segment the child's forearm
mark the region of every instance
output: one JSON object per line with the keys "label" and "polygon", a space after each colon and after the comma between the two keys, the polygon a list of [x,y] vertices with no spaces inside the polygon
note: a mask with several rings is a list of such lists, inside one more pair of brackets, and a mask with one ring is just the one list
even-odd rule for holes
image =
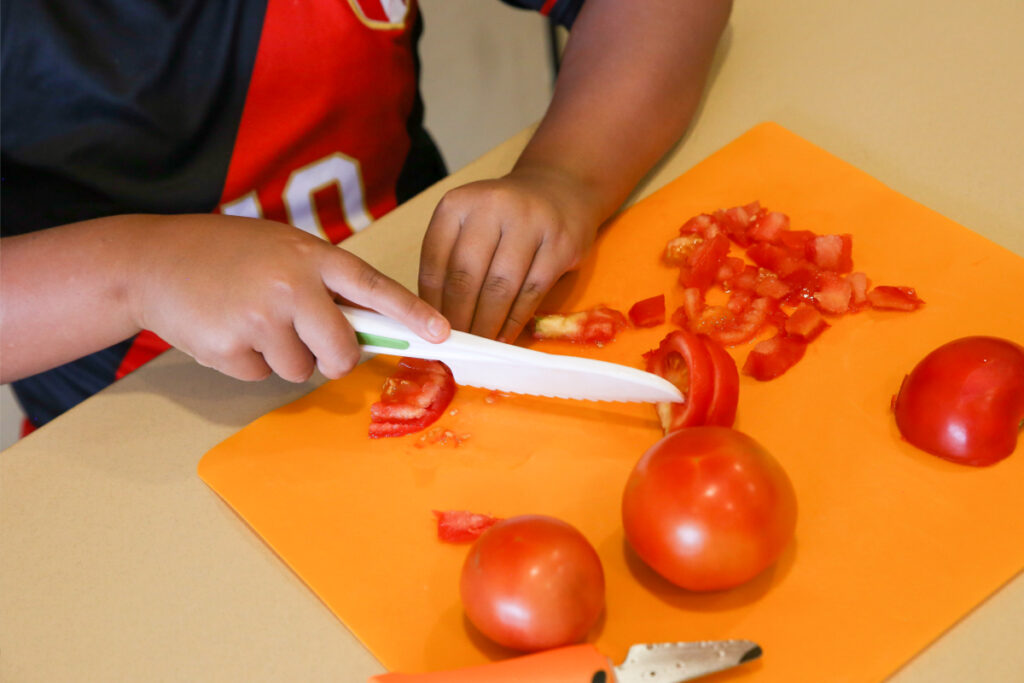
{"label": "child's forearm", "polygon": [[0,255],[0,379],[5,383],[63,363],[123,340],[138,332],[140,328],[132,316],[129,305],[131,256],[136,234],[147,217],[119,216],[87,221],[3,239]]}
{"label": "child's forearm", "polygon": [[574,175],[589,189],[585,196],[595,222],[601,222],[620,206],[641,178],[684,132],[698,106],[718,40],[727,22],[731,7],[730,0],[639,0],[633,3],[616,0],[588,0],[576,21],[566,48],[554,96],[544,119],[517,163],[517,169],[543,167]]}

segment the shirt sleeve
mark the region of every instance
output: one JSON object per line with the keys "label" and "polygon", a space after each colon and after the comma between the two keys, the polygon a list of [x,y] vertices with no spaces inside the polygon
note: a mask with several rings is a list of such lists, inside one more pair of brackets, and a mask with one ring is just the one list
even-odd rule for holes
{"label": "shirt sleeve", "polygon": [[566,28],[570,28],[585,0],[501,0],[510,6],[538,11]]}

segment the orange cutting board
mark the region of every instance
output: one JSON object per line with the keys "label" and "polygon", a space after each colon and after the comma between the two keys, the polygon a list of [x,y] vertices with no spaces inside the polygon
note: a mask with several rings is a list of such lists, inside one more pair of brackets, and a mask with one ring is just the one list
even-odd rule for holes
{"label": "orange cutting board", "polygon": [[[756,438],[781,461],[794,483],[800,505],[795,540],[774,567],[742,588],[699,595],[672,586],[648,570],[626,547],[619,517],[620,493],[634,463],[661,435],[652,407],[510,396],[489,402],[486,392],[462,387],[439,425],[469,438],[460,445],[418,445],[418,437],[368,440],[368,409],[395,360],[382,357],[255,422],[204,455],[198,472],[390,670],[425,671],[468,665],[513,654],[491,645],[464,619],[456,587],[466,547],[436,541],[433,509],[465,509],[504,517],[525,513],[549,513],[575,524],[598,549],[607,575],[607,612],[589,638],[617,662],[634,642],[748,638],[764,646],[764,660],[723,676],[750,681],[876,681],[886,677],[1024,567],[1024,447],[995,467],[976,469],[947,463],[901,442],[889,405],[905,373],[932,348],[957,337],[985,333],[1024,342],[1019,296],[1024,289],[1024,260],[902,195],[773,123],[754,128],[609,224],[582,270],[564,279],[545,301],[545,309],[568,311],[603,303],[624,311],[637,300],[665,292],[671,311],[680,300],[675,270],[660,264],[660,252],[686,217],[759,199],[764,206],[789,214],[793,228],[854,235],[854,264],[877,284],[913,285],[928,304],[915,314],[869,311],[836,319],[799,364],[780,378],[763,384],[743,376],[736,428]],[[558,353],[577,353],[636,366],[670,327],[628,331],[600,350],[548,342],[535,347]],[[731,350],[741,366],[750,345]]]}

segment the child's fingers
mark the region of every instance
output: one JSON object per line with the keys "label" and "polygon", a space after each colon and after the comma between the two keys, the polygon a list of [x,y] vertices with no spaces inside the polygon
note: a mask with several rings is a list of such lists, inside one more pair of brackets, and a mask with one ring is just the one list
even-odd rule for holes
{"label": "child's fingers", "polygon": [[428,341],[439,342],[447,338],[450,331],[449,323],[438,311],[397,282],[386,276],[354,255],[340,248],[332,248],[330,255],[321,268],[322,280],[329,289],[352,303],[370,308],[405,325],[412,331]]}
{"label": "child's fingers", "polygon": [[347,374],[357,365],[361,354],[353,330],[345,317],[330,298],[324,297],[311,304],[304,310],[297,313],[294,324],[296,333],[315,358],[317,367],[324,376],[330,379],[337,379]]}
{"label": "child's fingers", "polygon": [[201,365],[209,367],[234,378],[245,381],[259,381],[267,378],[272,374],[272,370],[260,353],[250,348],[243,350],[235,350],[227,353],[209,354],[195,354],[194,358]]}
{"label": "child's fingers", "polygon": [[255,350],[261,353],[266,363],[275,374],[288,381],[298,383],[305,382],[312,376],[316,362],[313,354],[291,325],[285,324],[268,334],[261,335],[256,341]]}
{"label": "child's fingers", "polygon": [[422,243],[418,281],[419,294],[425,301],[438,310],[442,310],[443,300],[443,293],[450,255],[459,236],[461,225],[461,219],[457,213],[447,209],[443,202],[437,209],[431,219]]}
{"label": "child's fingers", "polygon": [[442,311],[454,329],[468,331],[472,325],[482,285],[501,238],[501,231],[497,224],[470,215],[461,231],[449,257],[442,295]]}
{"label": "child's fingers", "polygon": [[509,311],[497,340],[510,343],[514,342],[532,317],[541,301],[557,280],[566,270],[564,262],[551,250],[540,249],[537,253]]}
{"label": "child's fingers", "polygon": [[489,268],[482,282],[470,332],[488,338],[495,338],[501,330],[511,309],[523,286],[539,247],[538,239],[523,229],[503,232]]}

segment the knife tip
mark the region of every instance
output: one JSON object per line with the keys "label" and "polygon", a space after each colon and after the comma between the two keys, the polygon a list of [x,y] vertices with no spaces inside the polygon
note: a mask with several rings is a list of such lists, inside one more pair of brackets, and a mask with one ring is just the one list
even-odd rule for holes
{"label": "knife tip", "polygon": [[744,653],[744,655],[740,658],[739,663],[743,663],[757,659],[761,657],[763,653],[762,648],[758,645],[755,644],[754,646]]}

